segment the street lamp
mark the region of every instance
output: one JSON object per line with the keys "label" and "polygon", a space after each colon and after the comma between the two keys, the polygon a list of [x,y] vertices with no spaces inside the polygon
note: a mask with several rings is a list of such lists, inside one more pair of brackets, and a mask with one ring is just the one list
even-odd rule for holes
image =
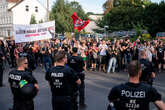
{"label": "street lamp", "polygon": [[106,29],[108,29],[110,27],[106,25],[104,27],[104,37],[107,37]]}

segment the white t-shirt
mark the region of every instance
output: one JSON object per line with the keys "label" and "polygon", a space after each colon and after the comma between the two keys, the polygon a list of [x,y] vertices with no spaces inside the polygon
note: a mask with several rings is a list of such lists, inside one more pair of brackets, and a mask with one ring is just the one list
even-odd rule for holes
{"label": "white t-shirt", "polygon": [[108,49],[108,47],[105,43],[104,45],[100,44],[99,47],[100,51],[100,55],[105,56],[106,54],[106,49]]}
{"label": "white t-shirt", "polygon": [[148,60],[151,61],[152,61],[152,54],[150,50],[151,49],[153,48],[151,47],[147,47],[146,50],[146,55]]}

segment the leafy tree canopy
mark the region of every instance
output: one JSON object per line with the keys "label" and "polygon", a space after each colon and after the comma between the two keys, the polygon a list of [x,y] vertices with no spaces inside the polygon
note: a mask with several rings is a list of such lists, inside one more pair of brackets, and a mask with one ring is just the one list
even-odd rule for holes
{"label": "leafy tree canopy", "polygon": [[87,19],[88,17],[86,13],[85,15],[85,13],[81,6],[78,2],[70,2],[63,0],[56,0],[56,1],[53,6],[50,14],[50,20],[55,20],[56,24],[56,31],[57,33],[72,32],[74,31],[72,21],[71,15],[72,17],[73,12],[76,12],[78,16],[82,18],[83,19]]}
{"label": "leafy tree canopy", "polygon": [[109,31],[114,32],[112,31],[128,30],[140,28],[143,29],[147,29],[149,33],[153,36],[158,32],[163,32],[165,28],[165,12],[164,14],[165,6],[165,2],[161,2],[160,4],[152,3],[151,1],[147,0],[113,0],[114,2],[118,2],[117,5],[112,5],[114,6],[108,13],[104,15],[103,19],[98,21],[97,24],[99,26],[103,28],[106,25],[110,26],[109,27]]}
{"label": "leafy tree canopy", "polygon": [[37,24],[37,22],[34,15],[31,15],[30,25],[31,24]]}

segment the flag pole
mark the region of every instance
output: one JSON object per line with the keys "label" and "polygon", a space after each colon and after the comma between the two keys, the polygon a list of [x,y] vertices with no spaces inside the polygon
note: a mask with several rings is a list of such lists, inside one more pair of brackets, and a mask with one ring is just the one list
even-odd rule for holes
{"label": "flag pole", "polygon": [[79,37],[80,42],[81,40],[80,32],[78,33]]}

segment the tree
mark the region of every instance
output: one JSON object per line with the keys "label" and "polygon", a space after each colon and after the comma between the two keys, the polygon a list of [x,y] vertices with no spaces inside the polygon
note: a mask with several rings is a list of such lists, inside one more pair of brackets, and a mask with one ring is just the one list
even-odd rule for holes
{"label": "tree", "polygon": [[86,13],[85,15],[84,9],[83,11],[81,4],[80,6],[79,2],[74,1],[70,3],[72,8],[73,8],[73,11],[77,13],[77,14],[81,19],[86,20],[88,19],[88,15]]}
{"label": "tree", "polygon": [[104,14],[110,13],[109,12],[115,7],[124,6],[128,6],[141,7],[145,5],[143,4],[148,4],[152,2],[149,0],[108,0],[103,4]]}
{"label": "tree", "polygon": [[91,12],[87,12],[87,15],[95,15],[95,13]]}
{"label": "tree", "polygon": [[30,25],[31,24],[37,24],[37,22],[34,15],[31,15]]}
{"label": "tree", "polygon": [[113,8],[114,4],[114,0],[108,0],[103,4],[104,14],[106,14]]}
{"label": "tree", "polygon": [[72,32],[74,31],[72,21],[71,15],[72,17],[73,12],[77,12],[78,16],[82,17],[82,19],[85,19],[86,17],[86,15],[81,6],[78,2],[72,2],[70,3],[64,0],[56,0],[56,2],[54,4],[50,13],[50,20],[55,20],[56,24],[56,32],[59,33]]}
{"label": "tree", "polygon": [[73,12],[73,11],[69,3],[67,2],[64,1],[66,0],[57,0],[53,6],[53,7],[50,14],[50,18],[51,20],[55,20],[56,24],[56,32],[58,33],[71,32],[73,31],[72,20],[71,16]]}
{"label": "tree", "polygon": [[39,23],[43,23],[43,22],[42,18],[39,22]]}
{"label": "tree", "polygon": [[149,32],[152,36],[156,36],[156,33],[159,32],[164,32],[165,26],[165,20],[164,22],[165,16],[165,12],[164,14],[165,6],[165,2],[161,2],[160,4],[153,3],[149,5],[145,8],[145,12],[143,14],[144,23],[147,28],[148,26],[148,30]]}
{"label": "tree", "polygon": [[[103,28],[106,25],[110,26],[109,27],[109,31],[114,31],[127,30],[136,29],[136,30],[139,35],[140,30],[144,29],[148,31],[153,37],[155,36],[157,32],[164,32],[165,26],[165,12],[164,14],[165,6],[165,2],[162,2],[158,4],[157,3],[153,3],[149,0],[118,0],[119,4],[117,5],[112,5],[114,6],[109,13],[105,14],[102,20],[98,21],[97,25]],[[115,2],[115,0],[114,0],[114,4]]]}
{"label": "tree", "polygon": [[110,26],[109,27],[109,30],[113,31],[126,30],[133,29],[136,24],[137,26],[138,22],[143,22],[141,17],[141,13],[143,10],[143,8],[141,7],[136,7],[136,9],[133,5],[129,5],[128,1],[127,3],[122,2],[124,3],[121,6],[115,7],[111,10],[108,14],[104,15],[103,19],[98,22],[98,26],[102,27],[102,28],[106,25]]}

